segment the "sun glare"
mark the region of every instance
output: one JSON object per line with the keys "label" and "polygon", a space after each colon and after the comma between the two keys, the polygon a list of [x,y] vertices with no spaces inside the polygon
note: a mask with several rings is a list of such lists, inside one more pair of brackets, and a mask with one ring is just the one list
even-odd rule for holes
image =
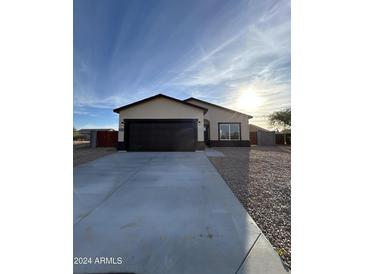
{"label": "sun glare", "polygon": [[243,110],[250,111],[254,111],[262,105],[263,101],[262,97],[259,96],[255,90],[252,89],[242,90],[241,94],[238,99],[237,103],[237,107],[238,107]]}

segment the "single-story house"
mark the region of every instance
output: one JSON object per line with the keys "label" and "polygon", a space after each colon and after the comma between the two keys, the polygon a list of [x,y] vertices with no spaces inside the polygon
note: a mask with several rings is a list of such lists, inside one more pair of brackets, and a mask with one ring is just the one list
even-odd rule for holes
{"label": "single-story house", "polygon": [[203,150],[205,145],[212,146],[250,146],[249,135],[249,126],[248,121],[252,116],[201,100],[192,97],[185,100],[181,100],[161,94],[147,98],[112,110],[119,115],[118,149],[130,151],[188,151]]}

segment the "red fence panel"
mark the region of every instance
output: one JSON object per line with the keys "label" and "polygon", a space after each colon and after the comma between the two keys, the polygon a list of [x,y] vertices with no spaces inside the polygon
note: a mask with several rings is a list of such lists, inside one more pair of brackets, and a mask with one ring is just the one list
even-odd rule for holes
{"label": "red fence panel", "polygon": [[97,139],[96,146],[99,147],[115,147],[117,146],[118,136],[118,132],[116,131],[98,131],[97,134]]}
{"label": "red fence panel", "polygon": [[250,141],[251,145],[257,145],[257,132],[250,132]]}

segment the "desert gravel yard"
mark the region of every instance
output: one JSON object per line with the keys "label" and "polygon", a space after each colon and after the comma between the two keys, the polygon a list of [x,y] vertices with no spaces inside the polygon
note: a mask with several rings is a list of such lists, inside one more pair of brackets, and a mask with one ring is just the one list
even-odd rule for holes
{"label": "desert gravel yard", "polygon": [[105,147],[91,148],[87,146],[83,145],[74,145],[73,150],[73,165],[74,167],[87,162],[95,160],[98,158],[108,155],[112,153],[116,153],[117,152],[116,148],[112,147]]}
{"label": "desert gravel yard", "polygon": [[290,147],[283,146],[263,147],[254,146],[250,148],[243,147],[237,148],[229,147],[215,148],[213,149],[224,154],[224,157],[208,157],[224,179],[233,192],[247,210],[281,257],[285,264],[290,268],[291,266],[291,186],[290,182],[291,178],[291,160]]}

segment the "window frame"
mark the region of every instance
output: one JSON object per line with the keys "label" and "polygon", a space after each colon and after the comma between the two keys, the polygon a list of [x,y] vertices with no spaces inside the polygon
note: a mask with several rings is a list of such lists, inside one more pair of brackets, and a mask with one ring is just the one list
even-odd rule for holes
{"label": "window frame", "polygon": [[[240,141],[242,140],[241,127],[241,123],[239,122],[218,122],[218,140],[221,141]],[[230,125],[238,125],[239,127],[239,139],[231,139]],[[229,135],[228,133],[229,139],[221,139],[221,133],[220,126],[223,125],[229,125]]]}

